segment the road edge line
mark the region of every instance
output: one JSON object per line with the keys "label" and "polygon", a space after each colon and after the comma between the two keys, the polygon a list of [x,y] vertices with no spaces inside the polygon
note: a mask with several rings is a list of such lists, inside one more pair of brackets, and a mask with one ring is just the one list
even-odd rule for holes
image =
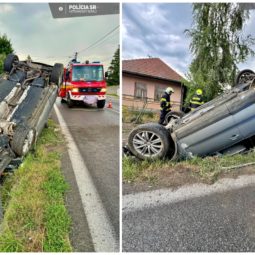
{"label": "road edge line", "polygon": [[220,180],[212,185],[202,184],[195,184],[187,186],[183,186],[176,190],[170,189],[162,189],[132,194],[124,195],[122,200],[123,208],[122,206],[123,213],[127,213],[140,210],[147,208],[155,207],[164,205],[183,201],[195,198],[207,196],[215,194],[239,189],[250,186],[255,184],[255,175],[244,175],[240,176],[236,179],[225,178]]}
{"label": "road edge line", "polygon": [[67,141],[67,145],[68,151],[69,156],[76,180],[76,181],[81,198],[85,215],[86,215],[94,247],[96,252],[115,252],[119,249],[117,241],[113,227],[105,210],[99,195],[95,186],[94,186],[92,178],[80,153],[68,128],[66,123],[61,114],[57,106],[54,104],[54,109],[62,131]]}

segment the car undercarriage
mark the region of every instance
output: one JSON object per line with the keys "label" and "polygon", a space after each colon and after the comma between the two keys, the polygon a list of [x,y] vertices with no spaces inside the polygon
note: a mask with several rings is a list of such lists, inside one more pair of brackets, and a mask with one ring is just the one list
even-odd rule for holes
{"label": "car undercarriage", "polygon": [[28,61],[19,61],[18,57],[13,54],[9,54],[4,63],[4,72],[0,78],[0,174],[4,171],[5,168],[13,164],[17,158],[21,158],[26,155],[36,141],[37,138],[46,124],[51,111],[57,96],[58,88],[62,82],[63,72],[63,65],[58,63],[53,66],[41,63]]}

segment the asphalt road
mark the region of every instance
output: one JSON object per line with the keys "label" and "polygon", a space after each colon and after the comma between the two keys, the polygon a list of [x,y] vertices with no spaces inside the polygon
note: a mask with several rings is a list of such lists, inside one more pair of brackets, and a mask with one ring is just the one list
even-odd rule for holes
{"label": "asphalt road", "polygon": [[[153,193],[148,193],[131,195],[126,202],[124,196],[123,233],[123,251],[130,252],[255,252],[255,183],[246,185],[240,185],[240,187],[228,190],[228,184],[223,184],[221,190],[216,187],[212,187],[209,193],[203,185],[204,192],[200,191],[198,186],[199,193],[194,189],[185,189],[181,192],[175,191],[163,191],[153,198]],[[142,200],[142,205],[138,202]],[[128,208],[130,203],[132,208]],[[165,196],[164,192],[168,192]]]}
{"label": "asphalt road", "polygon": [[[63,118],[72,137],[79,151],[92,179],[93,184],[99,195],[105,210],[115,233],[116,241],[118,243],[119,231],[119,108],[118,99],[112,97],[112,108],[107,108],[110,97],[108,97],[107,104],[104,109],[99,109],[89,106],[79,106],[69,109],[66,104],[61,104],[58,98],[56,105]],[[62,166],[65,176],[71,187],[71,189],[67,197],[67,203],[73,222],[73,226],[71,236],[72,245],[76,251],[94,251],[94,241],[89,232],[89,223],[83,209],[82,202],[79,193],[77,183],[74,176],[67,151],[62,160]],[[56,119],[54,112],[52,117]]]}

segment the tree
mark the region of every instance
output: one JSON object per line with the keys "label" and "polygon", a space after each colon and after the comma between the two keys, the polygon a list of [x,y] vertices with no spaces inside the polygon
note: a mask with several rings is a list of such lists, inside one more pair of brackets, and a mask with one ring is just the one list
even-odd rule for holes
{"label": "tree", "polygon": [[110,65],[108,69],[108,76],[107,81],[108,85],[119,85],[119,53],[119,47],[115,52],[112,60]]}
{"label": "tree", "polygon": [[187,100],[188,102],[191,96],[197,88],[203,89],[206,100],[211,100],[225,89],[228,84],[232,86],[238,69],[237,64],[246,60],[248,56],[255,54],[250,46],[254,45],[255,39],[250,35],[245,36],[241,33],[246,20],[249,18],[249,11],[245,10],[235,3],[193,3],[193,25],[191,29],[184,32],[192,38],[190,49],[194,57],[189,69],[188,77],[190,81],[185,84],[189,87],[189,94]]}
{"label": "tree", "polygon": [[14,51],[12,47],[12,45],[10,41],[5,34],[2,36],[0,36],[0,73],[4,72],[3,71],[3,65],[5,57],[10,53],[12,53]]}

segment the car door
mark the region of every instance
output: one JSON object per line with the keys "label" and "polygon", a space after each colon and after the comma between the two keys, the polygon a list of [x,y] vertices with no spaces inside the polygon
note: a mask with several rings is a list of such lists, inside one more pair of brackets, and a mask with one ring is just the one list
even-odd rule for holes
{"label": "car door", "polygon": [[219,151],[227,148],[238,142],[243,139],[238,126],[235,122],[233,117],[230,113],[226,103],[221,104],[217,104],[207,112],[200,117],[176,131],[177,142],[179,147],[180,151],[193,155],[203,156],[213,154]]}

